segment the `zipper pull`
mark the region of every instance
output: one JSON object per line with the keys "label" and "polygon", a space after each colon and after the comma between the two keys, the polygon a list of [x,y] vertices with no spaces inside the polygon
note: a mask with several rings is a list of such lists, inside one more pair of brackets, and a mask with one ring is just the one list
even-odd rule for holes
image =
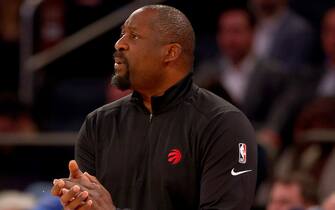
{"label": "zipper pull", "polygon": [[151,124],[153,116],[153,115],[154,114],[150,113],[149,121]]}

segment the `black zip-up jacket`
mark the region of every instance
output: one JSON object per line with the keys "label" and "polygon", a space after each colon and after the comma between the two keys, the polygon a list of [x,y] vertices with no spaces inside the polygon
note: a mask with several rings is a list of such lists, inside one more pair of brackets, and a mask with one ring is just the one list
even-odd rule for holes
{"label": "black zip-up jacket", "polygon": [[75,153],[76,159],[82,171],[86,171],[95,176],[111,194],[114,202],[118,209],[145,210],[177,210],[206,209],[239,210],[249,210],[253,201],[256,181],[257,156],[256,145],[253,129],[245,116],[236,108],[221,98],[195,85],[190,74],[165,92],[163,96],[152,98],[152,115],[144,107],[141,96],[136,92],[119,100],[101,107],[88,115],[80,131]]}

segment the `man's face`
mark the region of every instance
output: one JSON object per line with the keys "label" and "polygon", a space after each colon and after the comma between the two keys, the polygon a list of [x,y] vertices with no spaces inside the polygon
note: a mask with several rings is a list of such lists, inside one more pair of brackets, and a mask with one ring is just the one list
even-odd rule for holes
{"label": "man's face", "polygon": [[292,208],[296,208],[303,207],[303,200],[301,195],[300,188],[297,184],[293,184],[275,183],[272,189],[270,194],[270,198],[269,202],[267,206],[267,210],[291,210]]}
{"label": "man's face", "polygon": [[330,11],[329,11],[325,17],[322,24],[322,36],[321,34],[322,41],[322,45],[326,56],[334,61],[335,61],[335,9],[334,9]]}
{"label": "man's face", "polygon": [[154,23],[156,15],[156,11],[139,9],[130,15],[122,27],[120,39],[116,42],[115,47],[116,51],[114,55],[115,61],[114,67],[115,73],[111,82],[121,89],[131,88],[136,90],[140,90],[152,87],[155,83],[162,79],[163,54],[162,47],[163,45],[159,37],[159,34],[155,28]]}
{"label": "man's face", "polygon": [[335,194],[333,194],[327,198],[326,199],[322,204],[322,209],[325,210],[335,210]]}
{"label": "man's face", "polygon": [[235,62],[238,62],[245,57],[244,56],[248,54],[251,49],[252,42],[253,38],[253,30],[249,23],[247,14],[241,10],[236,10],[232,11],[229,11],[221,15],[219,19],[219,30],[217,36],[217,40],[220,51],[227,57]]}

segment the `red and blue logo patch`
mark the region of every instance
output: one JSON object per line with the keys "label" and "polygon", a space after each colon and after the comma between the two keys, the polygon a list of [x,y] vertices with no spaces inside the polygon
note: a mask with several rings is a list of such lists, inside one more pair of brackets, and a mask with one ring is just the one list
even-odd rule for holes
{"label": "red and blue logo patch", "polygon": [[239,163],[245,164],[247,160],[247,148],[246,144],[243,143],[239,143]]}

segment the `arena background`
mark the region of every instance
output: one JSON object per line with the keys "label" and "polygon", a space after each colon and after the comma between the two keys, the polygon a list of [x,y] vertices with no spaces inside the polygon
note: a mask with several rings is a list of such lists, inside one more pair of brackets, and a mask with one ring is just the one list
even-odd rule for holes
{"label": "arena background", "polygon": [[[119,37],[121,24],[129,13],[127,9],[135,2],[145,5],[146,1],[112,0],[48,0],[42,1],[24,0],[0,0],[0,132],[0,209],[6,209],[6,199],[10,199],[7,194],[10,189],[22,194],[11,194],[13,199],[18,197],[23,199],[27,195],[33,195],[33,203],[31,209],[37,204],[38,199],[49,193],[50,184],[54,178],[68,176],[67,164],[69,160],[73,158],[76,135],[86,115],[91,111],[123,94],[109,86],[110,79],[113,72],[113,60],[114,44]],[[232,6],[244,7],[249,5],[249,1],[223,0],[196,1],[186,0],[167,0],[160,3],[173,6],[184,12],[193,24],[196,35],[195,69],[200,62],[210,58],[218,52],[215,36],[217,29],[217,22],[220,12]],[[320,33],[321,19],[325,11],[335,4],[333,0],[288,0],[288,6],[302,17],[314,28],[316,36],[309,64],[316,65],[322,62],[324,58],[320,43]],[[95,31],[87,28],[90,32],[79,31],[87,26],[108,16],[112,14],[119,18],[112,27],[102,25],[101,34],[87,35]],[[326,133],[322,132],[314,139],[325,139],[326,143],[318,143],[322,149],[322,154],[330,154],[335,142],[334,128],[328,129]],[[266,202],[265,198],[255,203],[255,208],[262,209]],[[269,177],[274,173],[263,164],[263,170],[267,172],[260,176]],[[69,44],[65,42],[68,37],[72,38]],[[286,148],[281,148],[279,152],[284,152]],[[17,206],[12,209],[25,209]],[[73,44],[75,39],[79,46]],[[334,112],[335,108],[329,108]]]}

